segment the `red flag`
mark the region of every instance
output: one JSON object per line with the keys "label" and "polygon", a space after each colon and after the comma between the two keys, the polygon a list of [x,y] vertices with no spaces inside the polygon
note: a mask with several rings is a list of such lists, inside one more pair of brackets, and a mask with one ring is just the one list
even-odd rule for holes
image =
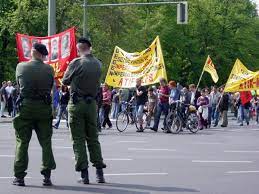
{"label": "red flag", "polygon": [[49,54],[44,62],[52,66],[55,72],[55,76],[56,80],[63,77],[63,75],[70,61],[72,61],[76,56],[77,58],[76,40],[75,35],[75,27],[74,27],[55,35],[46,37],[42,37],[30,36],[22,34],[17,33],[16,35],[17,51],[19,62],[28,61],[32,58],[30,53],[32,45],[36,42],[38,42],[44,44],[49,52]]}
{"label": "red flag", "polygon": [[240,97],[242,105],[244,105],[249,102],[250,102],[253,97],[250,91],[242,91],[244,92],[240,92]]}

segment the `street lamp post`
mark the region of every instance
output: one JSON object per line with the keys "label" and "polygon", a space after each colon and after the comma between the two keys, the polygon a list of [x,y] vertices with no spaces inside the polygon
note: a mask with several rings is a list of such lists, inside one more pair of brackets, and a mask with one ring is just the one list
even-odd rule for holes
{"label": "street lamp post", "polygon": [[173,1],[147,2],[139,3],[141,2],[125,3],[113,3],[95,4],[87,4],[87,0],[84,0],[84,4],[82,5],[84,8],[83,30],[83,36],[86,37],[87,37],[87,7],[110,7],[129,6],[148,6],[152,5],[154,6],[161,5],[176,4],[178,5],[177,14],[177,23],[180,24],[188,24],[188,2],[186,1]]}
{"label": "street lamp post", "polygon": [[56,0],[48,0],[48,36],[50,36],[56,34]]}
{"label": "street lamp post", "polygon": [[83,4],[84,9],[84,13],[83,26],[83,36],[87,38],[87,0],[84,0],[84,6]]}

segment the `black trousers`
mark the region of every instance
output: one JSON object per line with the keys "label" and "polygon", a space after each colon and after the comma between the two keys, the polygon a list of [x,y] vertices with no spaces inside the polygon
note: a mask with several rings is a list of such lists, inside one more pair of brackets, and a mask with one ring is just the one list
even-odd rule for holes
{"label": "black trousers", "polygon": [[106,124],[110,127],[112,127],[112,124],[109,118],[109,114],[111,109],[111,105],[109,105],[105,104],[104,106],[103,104],[104,117],[103,124],[102,122],[102,127],[105,127],[106,125]]}
{"label": "black trousers", "polygon": [[9,116],[11,116],[11,114],[13,110],[13,102],[12,97],[9,97],[7,101],[7,107]]}

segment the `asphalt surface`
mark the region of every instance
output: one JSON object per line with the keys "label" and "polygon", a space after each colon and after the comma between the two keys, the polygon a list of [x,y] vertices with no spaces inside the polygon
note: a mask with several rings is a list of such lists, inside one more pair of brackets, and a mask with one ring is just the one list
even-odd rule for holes
{"label": "asphalt surface", "polygon": [[30,145],[29,152],[30,159],[26,183],[27,187],[19,187],[11,185],[13,173],[13,165],[15,146],[15,141],[14,130],[11,123],[0,122],[0,194],[20,194],[24,193],[29,194],[41,194],[45,193],[52,194],[78,194],[82,193],[97,194],[153,194],[174,193],[187,194],[191,193],[212,194],[259,194],[259,126],[252,122],[250,126],[239,127],[236,121],[230,120],[230,126],[227,128],[213,128],[200,131],[196,134],[192,134],[186,131],[178,135],[168,134],[164,134],[161,130],[156,133],[147,129],[144,133],[136,133],[134,126],[129,127],[125,132],[120,133],[113,129],[103,131],[100,135],[104,159],[108,166],[105,170],[107,184],[96,184],[95,179],[95,172],[93,166],[89,168],[91,185],[82,185],[76,182],[80,175],[74,171],[74,163],[72,146],[70,138],[70,134],[63,122],[60,129],[54,130],[53,141],[53,147],[57,168],[53,173],[52,180],[55,186],[47,188],[41,185],[42,178],[40,174],[41,158],[41,149],[34,132]]}

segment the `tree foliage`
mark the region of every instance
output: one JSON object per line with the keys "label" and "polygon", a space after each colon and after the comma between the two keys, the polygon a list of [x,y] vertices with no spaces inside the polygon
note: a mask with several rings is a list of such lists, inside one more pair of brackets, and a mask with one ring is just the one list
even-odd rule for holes
{"label": "tree foliage", "polygon": [[[94,53],[104,64],[103,77],[104,79],[115,46],[117,45],[129,52],[141,51],[147,47],[158,34],[160,37],[162,47],[169,79],[173,79],[184,84],[197,83],[208,54],[212,57],[213,61],[217,68],[220,79],[219,84],[225,83],[231,70],[236,58],[240,58],[249,69],[258,71],[259,63],[259,20],[256,10],[256,6],[249,0],[188,0],[189,4],[189,25],[177,25],[176,20],[176,8],[174,5],[160,6],[144,6],[92,8],[88,7],[88,33],[94,45]],[[47,28],[48,0],[1,0],[0,5],[0,81],[7,79],[14,79],[14,73],[17,62],[15,35],[16,32],[39,36],[47,36]],[[77,36],[81,36],[83,21],[83,0],[57,0],[57,32],[60,32],[72,26],[77,26]],[[89,0],[88,4],[126,2],[121,0]],[[203,86],[213,84],[208,74],[205,74],[202,84]],[[140,0],[137,2],[150,2],[150,0]]]}

